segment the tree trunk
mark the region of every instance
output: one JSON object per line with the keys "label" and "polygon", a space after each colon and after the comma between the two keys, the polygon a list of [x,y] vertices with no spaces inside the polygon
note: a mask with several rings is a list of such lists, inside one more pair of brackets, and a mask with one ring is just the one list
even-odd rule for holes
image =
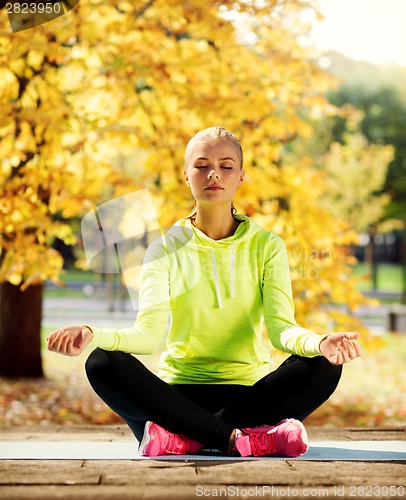
{"label": "tree trunk", "polygon": [[0,376],[11,378],[23,377],[36,378],[43,377],[41,354],[41,324],[43,284],[30,286],[25,291],[21,291],[19,287],[6,282],[0,285]]}

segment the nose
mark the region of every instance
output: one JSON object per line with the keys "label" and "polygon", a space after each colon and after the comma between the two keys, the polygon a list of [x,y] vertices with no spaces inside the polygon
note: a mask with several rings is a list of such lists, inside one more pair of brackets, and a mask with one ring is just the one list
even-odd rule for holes
{"label": "nose", "polygon": [[218,173],[213,169],[209,172],[208,177],[208,179],[212,179],[213,176],[218,179],[219,177]]}

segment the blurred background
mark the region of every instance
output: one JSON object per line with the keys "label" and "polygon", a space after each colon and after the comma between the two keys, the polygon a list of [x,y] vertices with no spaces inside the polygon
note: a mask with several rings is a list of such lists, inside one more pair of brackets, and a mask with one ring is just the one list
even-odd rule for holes
{"label": "blurred background", "polygon": [[[45,338],[51,331],[70,324],[125,327],[133,325],[137,311],[120,274],[89,271],[81,231],[81,219],[106,201],[147,188],[162,229],[191,212],[193,201],[183,179],[183,153],[188,140],[200,129],[219,124],[234,133],[243,145],[246,176],[234,203],[237,209],[284,238],[288,248],[298,324],[320,333],[328,331],[359,331],[365,355],[344,366],[344,377],[332,398],[308,419],[308,424],[330,426],[392,426],[403,422],[406,412],[404,370],[406,349],[406,34],[400,24],[406,14],[406,4],[399,0],[260,0],[153,1],[81,0],[63,16],[27,29],[14,18],[12,29],[4,7],[0,8],[0,426],[98,424],[123,422],[92,392],[83,370],[88,351],[71,358],[48,352]],[[118,225],[123,234],[134,232],[134,220],[124,214]],[[154,370],[158,355],[139,357]],[[287,356],[273,349],[276,366]],[[140,247],[149,244],[147,226]],[[132,285],[136,297],[137,280]]]}

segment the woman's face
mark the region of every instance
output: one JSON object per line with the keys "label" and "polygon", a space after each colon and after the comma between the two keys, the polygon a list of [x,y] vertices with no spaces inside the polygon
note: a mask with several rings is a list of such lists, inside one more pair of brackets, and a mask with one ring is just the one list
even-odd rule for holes
{"label": "woman's face", "polygon": [[184,174],[185,179],[191,190],[193,196],[197,202],[218,202],[216,203],[232,202],[235,194],[243,179],[245,171],[241,167],[240,161],[235,147],[229,140],[220,138],[213,141],[198,141],[195,146]]}

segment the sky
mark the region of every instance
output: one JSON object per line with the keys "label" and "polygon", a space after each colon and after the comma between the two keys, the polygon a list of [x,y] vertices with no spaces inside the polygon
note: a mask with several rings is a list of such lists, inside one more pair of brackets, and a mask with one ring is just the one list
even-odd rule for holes
{"label": "sky", "polygon": [[312,38],[316,46],[323,50],[336,50],[343,53],[353,59],[368,61],[375,63],[384,63],[393,62],[406,66],[406,0],[318,0],[320,10],[325,17],[323,21],[316,23],[312,33]]}

